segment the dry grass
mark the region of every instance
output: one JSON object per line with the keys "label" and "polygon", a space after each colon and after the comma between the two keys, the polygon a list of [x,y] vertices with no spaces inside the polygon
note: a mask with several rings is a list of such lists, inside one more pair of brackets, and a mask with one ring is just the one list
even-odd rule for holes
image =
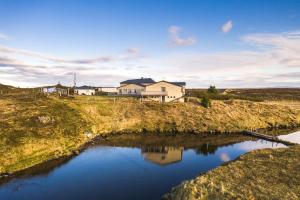
{"label": "dry grass", "polygon": [[165,195],[165,199],[174,200],[191,200],[200,199],[205,200],[232,199],[249,200],[247,199],[258,200],[278,199],[295,200],[300,199],[300,175],[299,171],[300,167],[300,145],[291,148],[281,149],[273,149],[257,150],[244,155],[243,155],[235,161],[228,163],[190,181],[183,182],[180,186],[173,188],[170,194]]}
{"label": "dry grass", "polygon": [[235,100],[225,101],[213,101],[212,108],[207,109],[193,103],[169,103],[163,104],[152,102],[141,102],[133,98],[116,98],[93,96],[79,96],[74,99],[61,99],[54,97],[47,98],[42,96],[34,100],[33,95],[28,96],[24,95],[9,95],[0,97],[0,172],[12,172],[29,167],[55,157],[69,154],[90,139],[85,136],[84,132],[90,132],[95,136],[102,134],[118,133],[129,132],[133,133],[150,132],[158,132],[162,133],[171,132],[190,132],[201,133],[209,131],[224,132],[237,132],[246,129],[251,129],[264,128],[278,126],[289,126],[300,124],[300,111],[294,108],[297,104],[286,105],[283,103],[273,104]]}

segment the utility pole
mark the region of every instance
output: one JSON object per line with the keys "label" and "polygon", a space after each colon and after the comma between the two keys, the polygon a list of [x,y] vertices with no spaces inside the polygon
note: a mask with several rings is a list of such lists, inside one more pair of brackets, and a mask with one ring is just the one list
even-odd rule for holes
{"label": "utility pole", "polygon": [[74,73],[74,89],[76,86],[76,73]]}

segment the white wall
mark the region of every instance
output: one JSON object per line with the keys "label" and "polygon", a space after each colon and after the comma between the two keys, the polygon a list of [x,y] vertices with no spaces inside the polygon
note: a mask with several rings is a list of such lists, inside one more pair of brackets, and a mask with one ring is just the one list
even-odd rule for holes
{"label": "white wall", "polygon": [[140,95],[142,90],[143,91],[146,89],[142,86],[133,84],[129,84],[124,86],[119,87],[118,93],[122,95]]}
{"label": "white wall", "polygon": [[79,95],[95,95],[95,89],[76,89],[75,92]]}
{"label": "white wall", "polygon": [[102,92],[113,93],[117,93],[118,92],[117,88],[113,87],[102,87],[97,89]]}
{"label": "white wall", "polygon": [[[146,86],[146,92],[149,91],[162,91],[162,87],[165,87],[165,91],[167,92],[167,96],[165,96],[165,102],[169,102],[175,100],[175,99],[180,98],[179,101],[183,102],[184,100],[184,99],[180,97],[184,97],[183,96],[185,92],[185,90],[184,88],[167,82],[161,81],[162,82],[157,82],[157,83]],[[157,101],[161,101],[162,99],[162,97],[151,97],[151,99]]]}

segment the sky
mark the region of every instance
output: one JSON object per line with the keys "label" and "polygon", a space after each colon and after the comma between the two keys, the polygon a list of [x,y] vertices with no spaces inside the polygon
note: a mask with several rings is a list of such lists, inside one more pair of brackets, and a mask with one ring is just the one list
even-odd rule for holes
{"label": "sky", "polygon": [[68,86],[73,86],[73,77],[76,72],[77,85],[108,86],[118,86],[120,81],[133,78],[150,77],[157,81],[161,80],[174,81],[185,81],[188,88],[205,88],[212,84],[220,88],[289,87],[300,87],[300,0],[253,0],[249,1],[239,0],[167,0],[160,1],[144,0],[0,0],[0,83],[23,87],[28,87],[57,84],[59,82]]}

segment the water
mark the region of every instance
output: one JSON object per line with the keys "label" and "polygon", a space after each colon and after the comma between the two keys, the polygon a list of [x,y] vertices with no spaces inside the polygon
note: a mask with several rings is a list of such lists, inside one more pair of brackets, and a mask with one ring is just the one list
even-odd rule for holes
{"label": "water", "polygon": [[295,143],[300,144],[300,131],[299,131],[286,135],[282,135],[278,137],[280,139]]}
{"label": "water", "polygon": [[203,172],[210,170],[247,152],[254,149],[265,148],[272,148],[285,147],[284,145],[260,140],[255,141],[248,137],[235,135],[235,136],[211,136],[202,138],[194,136],[178,136],[174,137],[148,136],[122,136],[118,138],[114,138],[91,147],[86,150],[79,155],[57,166],[42,170],[38,169],[22,176],[11,180],[0,185],[0,200],[32,200],[36,199],[51,200],[64,200],[68,199],[77,200],[82,199],[121,200],[160,199],[162,195],[170,191],[171,188],[179,184],[184,180],[191,179]]}

